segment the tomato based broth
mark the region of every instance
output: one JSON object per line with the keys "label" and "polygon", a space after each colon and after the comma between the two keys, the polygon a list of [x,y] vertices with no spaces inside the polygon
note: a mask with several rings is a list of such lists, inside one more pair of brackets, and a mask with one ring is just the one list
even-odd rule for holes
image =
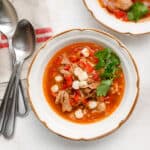
{"label": "tomato based broth", "polygon": [[[120,64],[117,64],[117,68],[114,74],[116,76],[110,79],[110,74],[104,77],[104,68],[99,68],[98,63],[100,64],[99,59],[94,55],[96,54],[102,56],[101,52],[106,49],[100,45],[94,43],[86,42],[81,43],[75,43],[65,47],[59,50],[51,59],[45,69],[43,80],[43,88],[46,99],[52,109],[58,114],[62,117],[70,121],[77,123],[92,123],[100,120],[112,114],[116,109],[119,105],[122,99],[124,93],[125,83],[124,75]],[[111,56],[114,56],[113,52]],[[116,61],[111,60],[115,63]],[[96,65],[98,66],[96,69]],[[103,75],[103,77],[100,76]]]}
{"label": "tomato based broth", "polygon": [[150,17],[150,0],[98,0],[101,6],[105,8],[106,8],[106,9],[109,13],[113,15],[117,18],[122,20],[123,21],[132,21],[136,22],[140,20],[144,20],[146,18]]}

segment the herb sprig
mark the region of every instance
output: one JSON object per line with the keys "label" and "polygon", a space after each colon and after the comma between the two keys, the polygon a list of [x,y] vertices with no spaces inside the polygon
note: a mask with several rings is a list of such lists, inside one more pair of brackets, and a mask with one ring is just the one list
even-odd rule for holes
{"label": "herb sprig", "polygon": [[120,60],[118,56],[109,48],[104,48],[104,50],[96,52],[95,55],[98,59],[99,60],[96,66],[96,70],[98,70],[102,68],[104,69],[104,71],[101,75],[102,80],[100,84],[97,88],[97,96],[106,96],[109,90],[111,85],[112,85],[113,80],[115,77],[115,75],[116,71],[120,68],[118,67],[120,64]]}
{"label": "herb sprig", "polygon": [[128,12],[128,19],[131,21],[137,21],[143,17],[147,14],[149,13],[149,9],[148,8],[144,3],[140,2],[135,2],[137,3],[134,3],[131,7]]}

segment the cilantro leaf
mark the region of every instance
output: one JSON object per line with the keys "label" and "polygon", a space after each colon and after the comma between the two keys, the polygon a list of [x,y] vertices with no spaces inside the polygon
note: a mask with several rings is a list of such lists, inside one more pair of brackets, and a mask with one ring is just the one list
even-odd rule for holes
{"label": "cilantro leaf", "polygon": [[106,96],[109,90],[112,83],[112,80],[102,80],[102,81],[99,86],[98,86],[96,90],[97,92],[97,96]]}
{"label": "cilantro leaf", "polygon": [[118,56],[116,54],[112,53],[111,52],[111,56],[109,58],[108,62],[110,62],[114,65],[119,65],[120,64],[120,60]]}
{"label": "cilantro leaf", "polygon": [[96,66],[96,70],[97,70],[104,67],[106,65],[107,61],[109,58],[111,54],[111,49],[109,48],[105,48],[104,50],[96,52],[95,55],[99,60],[98,64]]}
{"label": "cilantro leaf", "polygon": [[95,67],[96,69],[97,70],[105,66],[105,62],[104,59],[99,59],[98,65],[97,63]]}
{"label": "cilantro leaf", "polygon": [[111,63],[107,65],[107,68],[106,66],[104,73],[100,76],[104,79],[113,79],[115,77],[115,73],[117,69],[117,67],[112,63]]}
{"label": "cilantro leaf", "polygon": [[104,68],[104,72],[101,76],[102,78],[107,79],[112,79],[114,76],[116,69],[120,63],[120,60],[118,56],[114,53],[112,51],[110,48],[105,48],[104,50],[96,52],[95,56],[99,59],[99,61],[96,66],[96,68],[95,66],[96,70],[101,69],[99,68]]}
{"label": "cilantro leaf", "polygon": [[106,64],[104,73],[101,75],[102,78],[107,79],[113,79],[115,77],[115,73],[118,68],[119,63],[120,65],[120,60],[118,56],[115,55],[117,54],[112,53],[107,62],[107,64]]}
{"label": "cilantro leaf", "polygon": [[111,49],[109,48],[104,48],[104,49],[95,53],[95,56],[100,59],[101,58],[105,59],[107,57],[109,57],[107,56],[111,53]]}
{"label": "cilantro leaf", "polygon": [[131,21],[137,21],[147,14],[148,14],[149,10],[147,6],[145,5],[143,5],[145,4],[141,2],[137,2],[133,4],[128,12],[128,19]]}

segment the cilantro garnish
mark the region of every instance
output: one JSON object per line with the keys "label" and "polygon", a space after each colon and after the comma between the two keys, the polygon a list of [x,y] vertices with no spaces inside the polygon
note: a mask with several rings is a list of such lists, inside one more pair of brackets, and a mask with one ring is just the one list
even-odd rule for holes
{"label": "cilantro garnish", "polygon": [[149,10],[147,6],[145,5],[143,5],[145,4],[141,2],[137,2],[133,4],[128,12],[128,19],[131,21],[137,21],[147,14],[148,14]]}
{"label": "cilantro garnish", "polygon": [[104,71],[101,75],[102,80],[100,84],[97,88],[97,96],[106,96],[109,90],[113,80],[115,78],[115,74],[118,69],[119,69],[120,61],[119,57],[109,48],[105,48],[104,50],[96,52],[95,55],[98,59],[99,60],[96,66],[96,70],[98,70],[102,68],[104,69]]}

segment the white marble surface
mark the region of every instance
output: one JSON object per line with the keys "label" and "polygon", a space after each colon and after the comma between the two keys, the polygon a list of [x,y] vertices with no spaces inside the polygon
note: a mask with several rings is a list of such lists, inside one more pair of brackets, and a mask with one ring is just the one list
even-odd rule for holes
{"label": "white marble surface", "polygon": [[[48,149],[55,150],[77,150],[100,150],[98,149],[107,150],[142,150],[140,149],[149,150],[150,148],[150,98],[149,100],[150,94],[150,35],[148,35],[133,37],[122,35],[116,33],[104,28],[95,21],[88,12],[85,8],[81,0],[44,0],[47,4],[47,8],[49,15],[48,19],[54,31],[54,34],[73,28],[93,28],[102,29],[111,33],[117,37],[127,46],[134,57],[137,63],[140,75],[141,81],[141,89],[139,99],[135,109],[133,113],[129,119],[121,128],[111,135],[102,139],[94,141],[88,142],[77,142],[64,139],[50,132],[39,122],[31,110],[29,114],[26,118],[17,118],[16,128],[15,135],[12,140],[7,140],[0,136],[0,149],[3,150],[50,150]],[[1,83],[8,80],[8,77],[10,72],[9,62],[6,66],[6,61],[8,58],[7,53],[4,54],[0,49],[0,81]],[[1,84],[0,89],[0,96],[2,97],[3,92],[4,88],[4,84]],[[1,69],[3,65],[5,65],[5,69]],[[30,1],[28,0],[28,4],[30,5]],[[20,16],[23,18],[26,16]]]}

